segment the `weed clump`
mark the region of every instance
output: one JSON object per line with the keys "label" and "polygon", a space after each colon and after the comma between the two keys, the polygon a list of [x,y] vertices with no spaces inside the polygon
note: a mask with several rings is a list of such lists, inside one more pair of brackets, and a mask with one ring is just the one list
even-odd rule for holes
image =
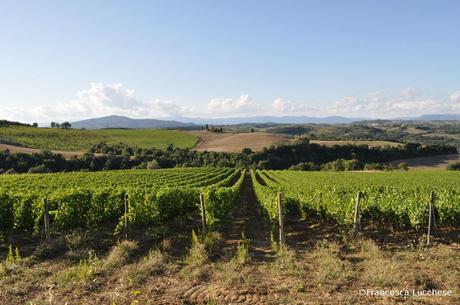
{"label": "weed clump", "polygon": [[314,279],[317,285],[320,286],[338,287],[343,285],[353,277],[354,273],[350,263],[340,258],[340,247],[335,243],[331,243],[324,241],[318,244],[314,249],[312,255],[315,267]]}
{"label": "weed clump", "polygon": [[125,240],[116,244],[112,249],[109,254],[103,265],[104,270],[109,273],[113,271],[113,270],[122,266],[128,262],[134,251],[138,249],[138,245],[137,242]]}

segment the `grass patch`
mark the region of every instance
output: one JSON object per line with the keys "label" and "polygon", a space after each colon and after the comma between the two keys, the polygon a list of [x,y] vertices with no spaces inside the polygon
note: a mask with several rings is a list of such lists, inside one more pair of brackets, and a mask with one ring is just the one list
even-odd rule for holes
{"label": "grass patch", "polygon": [[303,268],[300,267],[297,259],[295,251],[294,251],[286,246],[278,246],[276,249],[276,256],[275,260],[272,265],[273,269],[278,272],[281,272],[285,274],[294,275],[298,274],[299,275],[303,273]]}
{"label": "grass patch", "polygon": [[209,278],[211,271],[211,267],[208,263],[210,258],[214,252],[218,242],[220,239],[220,235],[216,232],[210,232],[204,235],[199,235],[192,231],[192,241],[191,246],[186,257],[184,261],[185,265],[181,272],[185,277],[187,279],[192,281],[192,283],[197,284]]}
{"label": "grass patch", "polygon": [[313,251],[312,256],[314,260],[314,280],[318,286],[326,286],[334,289],[344,285],[353,277],[354,273],[350,263],[340,258],[340,247],[335,243],[331,243],[324,241],[318,244]]}
{"label": "grass patch", "polygon": [[192,242],[191,247],[187,256],[185,260],[186,265],[192,267],[197,267],[202,265],[206,263],[211,255],[214,251],[218,241],[219,241],[220,237],[219,233],[213,232],[208,233],[205,235],[199,235],[194,231],[192,231]]}
{"label": "grass patch", "polygon": [[369,285],[373,287],[383,288],[390,287],[406,287],[414,282],[412,278],[412,273],[407,266],[407,261],[403,262],[404,261],[383,251],[372,241],[366,240],[361,243],[361,249],[360,256],[364,258],[363,265],[364,269],[363,276],[364,281]]}
{"label": "grass patch", "polygon": [[218,281],[223,283],[229,287],[239,286],[240,287],[247,287],[254,283],[254,278],[250,268],[246,268],[250,261],[249,248],[249,241],[243,233],[242,238],[238,243],[236,253],[234,257],[228,262],[218,264],[217,269],[215,276]]}
{"label": "grass patch", "polygon": [[127,263],[133,254],[134,251],[138,249],[138,245],[137,242],[131,241],[125,240],[127,241],[122,241],[116,244],[112,249],[104,262],[103,267],[104,271],[110,273],[115,269],[120,267]]}
{"label": "grass patch", "polygon": [[161,252],[157,250],[151,250],[148,255],[143,258],[138,262],[129,267],[127,271],[127,276],[128,282],[132,285],[138,285],[142,283],[151,276],[156,275],[163,274],[165,270],[166,259],[165,255]]}
{"label": "grass patch", "polygon": [[125,129],[90,130],[43,128],[20,127],[0,127],[0,141],[1,139],[20,144],[26,147],[41,149],[69,151],[86,151],[94,145],[103,142],[110,144],[122,143],[143,148],[165,148],[172,143],[175,147],[186,148],[190,148],[194,146],[198,140],[197,136],[178,130],[153,130],[147,129],[143,130]]}
{"label": "grass patch", "polygon": [[249,262],[250,261],[249,248],[249,241],[245,236],[243,232],[242,237],[237,246],[236,256],[232,258],[232,261],[234,261],[234,263],[239,265],[243,265]]}
{"label": "grass patch", "polygon": [[55,281],[65,286],[71,284],[79,286],[83,286],[89,284],[93,280],[100,269],[101,265],[101,261],[96,255],[94,251],[90,251],[88,254],[88,258],[80,260],[80,262],[75,266],[73,266],[61,272],[56,276]]}

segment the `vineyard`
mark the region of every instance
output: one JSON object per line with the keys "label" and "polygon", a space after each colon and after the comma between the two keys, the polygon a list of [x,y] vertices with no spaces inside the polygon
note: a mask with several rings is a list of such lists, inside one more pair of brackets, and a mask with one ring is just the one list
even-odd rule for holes
{"label": "vineyard", "polygon": [[[207,223],[211,226],[228,217],[236,204],[244,178],[244,171],[227,168],[185,168],[181,169],[145,170],[134,170],[27,175],[0,176],[0,232],[24,232],[39,233],[43,226],[43,215],[48,209],[52,226],[59,230],[95,227],[104,223],[118,224],[114,230],[118,233],[125,222],[132,228],[164,223],[178,217],[199,212],[200,192],[204,195]],[[460,175],[455,172],[431,171],[428,176],[426,172],[358,173],[345,173],[253,170],[251,174],[253,187],[260,205],[272,221],[278,220],[277,195],[281,192],[284,198],[285,212],[296,211],[305,216],[312,214],[331,219],[341,224],[350,225],[353,221],[356,197],[358,192],[362,193],[361,204],[362,218],[418,228],[426,225],[429,201],[433,192],[435,198],[434,207],[435,217],[440,224],[457,225],[460,218]]]}
{"label": "vineyard", "polygon": [[[43,217],[45,210],[49,210],[51,226],[58,230],[95,227],[105,223],[118,223],[115,232],[120,231],[121,225],[126,223],[133,227],[157,224],[199,211],[199,194],[204,193],[208,224],[212,226],[229,213],[236,201],[244,176],[243,171],[225,168],[188,168],[184,169],[108,171],[95,173],[68,173],[56,174],[3,176],[0,180],[0,232],[24,232],[39,233],[43,225]],[[127,203],[127,211],[124,210]]]}
{"label": "vineyard", "polygon": [[[388,172],[309,172],[282,170],[252,170],[225,168],[202,167],[149,170],[129,170],[43,174],[0,175],[0,304],[57,304],[83,300],[93,304],[146,304],[230,304],[277,304],[308,304],[301,301],[314,297],[325,301],[320,304],[355,304],[357,300],[354,293],[363,287],[398,288],[402,283],[411,289],[425,290],[435,284],[438,289],[459,289],[460,259],[458,244],[460,211],[460,175],[456,172],[440,171]],[[432,244],[425,236],[429,214],[437,225],[432,233]],[[357,201],[364,226],[355,234]],[[456,296],[451,303],[413,303],[418,304],[459,304]],[[363,301],[358,304],[374,304],[374,298]],[[332,296],[339,295],[339,302],[330,302]]]}
{"label": "vineyard", "polygon": [[329,218],[341,224],[349,225],[353,222],[355,203],[358,191],[362,193],[361,204],[361,211],[363,219],[377,220],[394,223],[403,226],[408,226],[418,229],[426,224],[431,193],[435,196],[434,208],[436,217],[440,224],[458,224],[460,217],[460,174],[453,172],[432,171],[428,172],[371,172],[367,173],[357,172],[342,173],[324,172],[270,171],[251,171],[254,188],[259,202],[272,221],[278,219],[278,210],[276,202],[276,197],[279,192],[283,194],[287,212],[294,209],[305,215],[315,214],[325,218]]}

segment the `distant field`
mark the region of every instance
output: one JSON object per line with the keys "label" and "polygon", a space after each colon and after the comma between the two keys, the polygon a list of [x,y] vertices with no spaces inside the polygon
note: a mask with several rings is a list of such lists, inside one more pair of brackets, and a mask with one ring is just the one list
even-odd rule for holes
{"label": "distant field", "polygon": [[82,130],[72,129],[68,130],[60,129],[42,128],[20,127],[4,127],[0,129],[0,140],[7,143],[31,148],[64,151],[85,151],[95,144],[105,142],[110,144],[119,143],[123,143],[144,148],[165,148],[171,144],[177,147],[186,148],[194,146],[198,139],[195,135],[181,131],[175,130],[142,130],[118,129],[96,130]]}
{"label": "distant field", "polygon": [[448,154],[446,155],[442,155],[427,157],[413,158],[388,162],[396,165],[401,162],[408,164],[409,168],[418,170],[429,169],[446,169],[449,163],[460,162],[460,154]]}
{"label": "distant field", "polygon": [[460,134],[441,133],[440,133],[434,133],[430,134],[427,134],[423,136],[428,138],[433,137],[442,137],[451,138],[456,140],[460,140]]}
{"label": "distant field", "polygon": [[320,140],[312,140],[309,142],[327,146],[340,145],[367,145],[370,147],[380,147],[387,146],[396,147],[402,145],[401,143],[386,141],[370,141],[346,140],[340,141]]}
{"label": "distant field", "polygon": [[201,132],[190,132],[190,134],[198,136],[200,140],[195,148],[198,151],[230,152],[240,152],[245,148],[249,148],[253,151],[260,151],[265,147],[269,147],[272,145],[283,144],[288,142],[291,140],[282,136],[262,132],[246,133],[223,133]]}

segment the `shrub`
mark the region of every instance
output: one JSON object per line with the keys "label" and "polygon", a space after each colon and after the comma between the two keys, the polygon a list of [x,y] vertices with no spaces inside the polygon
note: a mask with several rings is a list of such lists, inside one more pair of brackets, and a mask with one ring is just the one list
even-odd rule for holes
{"label": "shrub", "polygon": [[50,171],[43,163],[42,165],[34,166],[36,167],[31,167],[28,171],[28,173],[49,173]]}
{"label": "shrub", "polygon": [[291,170],[310,171],[315,171],[320,170],[320,167],[313,162],[301,162],[300,164],[294,165],[289,168]]}
{"label": "shrub", "polygon": [[456,162],[454,163],[450,163],[447,168],[449,170],[460,170],[460,162]]}
{"label": "shrub", "polygon": [[397,167],[398,169],[407,171],[408,169],[409,171],[409,167],[407,163],[403,162],[402,162],[398,164]]}
{"label": "shrub", "polygon": [[146,167],[148,168],[146,169],[159,169],[160,167],[160,166],[157,160],[153,160],[148,162]]}

